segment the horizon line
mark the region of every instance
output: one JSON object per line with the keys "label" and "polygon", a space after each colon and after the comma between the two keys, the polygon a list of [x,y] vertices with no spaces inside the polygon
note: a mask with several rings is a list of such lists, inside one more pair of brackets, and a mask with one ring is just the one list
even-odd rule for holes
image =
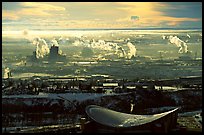
{"label": "horizon line", "polygon": [[[47,30],[49,31],[50,30],[64,30],[62,31],[67,30],[202,30],[202,28],[187,28],[189,27],[185,28],[175,28],[167,27],[163,28],[159,27],[155,28],[156,27],[151,27],[147,28],[66,28],[64,29],[60,28],[46,29]],[[45,29],[24,29],[25,30],[43,30],[41,31],[45,30]],[[1,30],[4,31],[20,31],[18,30]]]}

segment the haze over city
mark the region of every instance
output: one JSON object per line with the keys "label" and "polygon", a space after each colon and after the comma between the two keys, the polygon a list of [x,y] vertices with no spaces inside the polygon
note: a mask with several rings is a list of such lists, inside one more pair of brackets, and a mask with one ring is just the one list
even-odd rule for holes
{"label": "haze over city", "polygon": [[202,133],[202,2],[196,2],[2,2],[2,133],[87,133],[92,132],[99,133],[103,132],[144,133]]}

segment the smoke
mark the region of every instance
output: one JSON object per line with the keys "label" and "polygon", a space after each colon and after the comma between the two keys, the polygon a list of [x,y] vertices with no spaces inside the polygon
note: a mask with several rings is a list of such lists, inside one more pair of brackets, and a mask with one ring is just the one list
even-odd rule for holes
{"label": "smoke", "polygon": [[22,35],[23,35],[25,39],[29,40],[31,43],[31,44],[36,45],[36,52],[35,50],[36,54],[36,57],[37,59],[42,58],[49,53],[49,49],[46,41],[45,40],[45,39],[39,37],[35,37],[31,34],[30,33],[28,30],[23,30]]}
{"label": "smoke", "polygon": [[8,67],[4,69],[4,78],[9,78],[10,70]]}
{"label": "smoke", "polygon": [[[122,57],[126,58],[127,57],[127,53],[125,51],[123,47],[118,45],[117,43],[110,42],[106,42],[103,40],[98,40],[98,41],[97,43],[94,39],[90,46],[91,48],[103,50],[108,51],[114,51],[114,55],[115,53],[118,57]],[[131,58],[135,53],[133,52],[136,51],[134,47],[134,45],[130,44],[128,44],[128,46],[130,50],[130,52],[128,54]]]}
{"label": "smoke", "polygon": [[134,56],[136,56],[136,47],[130,42],[129,41],[130,39],[125,40],[129,43],[126,44],[129,50],[124,51],[126,50],[121,46],[120,47],[117,43],[111,42],[106,42],[106,41],[101,39],[97,41],[94,40],[96,39],[88,40],[82,39],[78,39],[76,40],[72,43],[74,46],[78,46],[89,47],[89,48],[101,50],[106,51],[111,51],[116,55],[119,57],[122,57],[130,59]]}
{"label": "smoke", "polygon": [[187,36],[188,38],[192,38],[191,37],[188,33]]}
{"label": "smoke", "polygon": [[115,45],[115,43],[109,42],[106,43],[104,40],[98,40],[97,43],[94,39],[92,43],[91,41],[90,47],[94,49],[98,49],[102,50],[109,51],[113,50],[113,48]]}
{"label": "smoke", "polygon": [[[33,40],[33,44],[36,45],[36,57],[37,59],[42,58],[46,55],[50,53],[50,50],[47,43],[45,39],[41,38],[37,37],[39,38],[36,38]],[[59,46],[60,39],[57,39],[55,38],[50,41],[48,42],[52,45],[50,46]],[[63,54],[61,50],[59,50],[58,54],[61,55]]]}
{"label": "smoke", "polygon": [[129,52],[127,54],[127,58],[130,59],[131,59],[131,58],[136,56],[136,47],[130,42],[128,42],[127,45],[129,49]]}
{"label": "smoke", "polygon": [[139,35],[140,38],[144,37],[144,35]]}
{"label": "smoke", "polygon": [[188,48],[187,44],[176,36],[169,36],[169,40],[171,44],[175,44],[178,48],[179,46],[179,49],[178,53],[188,53]]}
{"label": "smoke", "polygon": [[69,38],[65,38],[61,37],[58,39],[58,42],[63,44],[67,42],[68,40],[69,42]]}
{"label": "smoke", "polygon": [[83,44],[84,43],[78,40],[75,40],[74,43],[71,43],[75,46],[79,46]]}
{"label": "smoke", "polygon": [[59,46],[58,41],[54,38],[55,39],[51,40],[52,47],[53,46]]}
{"label": "smoke", "polygon": [[33,36],[29,30],[26,29],[22,31],[22,34],[23,38],[24,38],[30,41],[31,42],[37,37]]}
{"label": "smoke", "polygon": [[37,59],[42,58],[46,55],[49,54],[49,49],[47,44],[45,40],[41,38],[37,37],[39,38],[35,38],[33,41],[33,45],[36,45],[36,58],[39,58]]}
{"label": "smoke", "polygon": [[[116,54],[120,57],[126,57],[126,53],[124,49],[120,46],[119,46],[116,51]],[[121,52],[121,53],[120,54],[120,52]]]}
{"label": "smoke", "polygon": [[26,36],[30,33],[27,32],[29,31],[25,29],[26,30],[23,30],[22,34],[24,35],[22,36]]}

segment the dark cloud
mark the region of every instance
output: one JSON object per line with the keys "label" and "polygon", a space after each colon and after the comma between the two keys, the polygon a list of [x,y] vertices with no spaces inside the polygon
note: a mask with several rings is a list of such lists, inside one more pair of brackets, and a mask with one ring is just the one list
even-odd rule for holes
{"label": "dark cloud", "polygon": [[171,5],[169,6],[173,8],[167,8],[163,10],[165,14],[166,14],[173,17],[181,17],[196,18],[202,18],[202,3],[200,2],[169,2],[166,4]]}
{"label": "dark cloud", "polygon": [[19,3],[21,2],[2,2],[2,10],[14,10],[14,11],[22,8],[21,4]]}
{"label": "dark cloud", "polygon": [[131,16],[131,20],[139,20],[139,17],[137,16]]}

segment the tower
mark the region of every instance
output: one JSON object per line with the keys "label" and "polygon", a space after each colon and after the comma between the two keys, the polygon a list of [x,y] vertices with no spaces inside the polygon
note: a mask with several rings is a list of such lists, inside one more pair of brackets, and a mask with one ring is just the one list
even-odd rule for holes
{"label": "tower", "polygon": [[54,60],[52,59],[57,59],[58,58],[58,54],[59,48],[58,46],[53,46],[55,45],[51,46],[50,50],[49,59]]}

